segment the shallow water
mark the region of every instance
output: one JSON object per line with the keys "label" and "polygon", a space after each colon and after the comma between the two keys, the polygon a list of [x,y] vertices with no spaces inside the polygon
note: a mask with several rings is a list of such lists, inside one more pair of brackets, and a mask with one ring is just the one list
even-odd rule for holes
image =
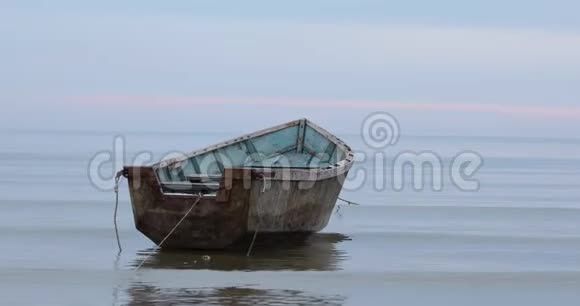
{"label": "shallow water", "polygon": [[[385,189],[376,192],[370,179],[355,190],[347,190],[341,195],[362,205],[340,207],[325,230],[303,242],[287,241],[273,243],[259,239],[249,258],[242,251],[230,253],[214,252],[155,251],[154,245],[134,229],[126,187],[122,185],[119,222],[123,251],[118,255],[112,223],[113,195],[111,191],[100,191],[90,184],[87,173],[88,160],[98,151],[110,149],[114,134],[101,132],[4,132],[0,133],[5,143],[0,149],[0,304],[5,305],[178,305],[189,304],[212,305],[425,305],[520,305],[577,305],[580,297],[580,139],[551,139],[468,137],[403,137],[398,145],[387,152],[432,150],[447,161],[461,150],[475,150],[484,157],[485,163],[476,176],[482,185],[478,192],[462,192],[446,181],[442,192]],[[126,137],[128,159],[142,150],[151,150],[158,158],[169,150],[188,151],[235,135],[128,133]],[[360,152],[372,153],[355,135],[343,135],[344,139]],[[373,169],[368,160],[357,164],[357,169]]]}

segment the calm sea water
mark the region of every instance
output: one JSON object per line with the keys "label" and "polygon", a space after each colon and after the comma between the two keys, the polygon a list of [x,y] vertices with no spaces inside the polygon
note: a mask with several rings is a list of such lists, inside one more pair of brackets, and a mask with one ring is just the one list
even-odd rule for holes
{"label": "calm sea water", "polygon": [[[296,305],[577,305],[580,300],[580,139],[497,138],[489,137],[402,137],[397,145],[386,150],[386,155],[391,157],[400,152],[429,150],[438,154],[447,166],[453,156],[464,150],[476,151],[484,157],[484,165],[475,176],[482,183],[479,192],[461,192],[446,180],[443,191],[413,191],[410,186],[400,193],[388,187],[383,190],[374,190],[372,176],[359,187],[344,191],[342,197],[362,204],[358,206],[343,206],[324,231],[303,243],[281,242],[273,249],[258,242],[251,258],[237,253],[201,252],[158,252],[153,250],[154,245],[135,230],[125,184],[121,189],[119,224],[124,251],[118,255],[112,222],[114,196],[112,192],[97,190],[88,180],[88,162],[97,151],[111,150],[114,134],[102,132],[72,132],[0,131],[0,305]],[[128,159],[145,150],[159,158],[169,151],[187,151],[235,136],[209,133],[181,134],[141,132],[124,134]],[[353,148],[370,156],[374,153],[355,135],[342,135]],[[372,171],[371,157],[354,168]],[[108,174],[122,165],[108,165],[102,172]],[[144,259],[143,267],[137,273],[132,270]]]}

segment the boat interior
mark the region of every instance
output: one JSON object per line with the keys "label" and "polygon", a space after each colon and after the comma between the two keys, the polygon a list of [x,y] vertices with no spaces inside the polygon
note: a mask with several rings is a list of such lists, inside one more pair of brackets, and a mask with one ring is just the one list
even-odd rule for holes
{"label": "boat interior", "polygon": [[160,163],[154,166],[160,182],[165,192],[182,192],[186,191],[210,193],[212,189],[217,189],[217,184],[210,183],[219,181],[225,168],[241,167],[262,168],[279,168],[283,167],[304,169],[323,168],[333,167],[346,157],[348,148],[337,138],[306,120],[302,119],[285,124],[239,137],[192,153],[182,158]]}

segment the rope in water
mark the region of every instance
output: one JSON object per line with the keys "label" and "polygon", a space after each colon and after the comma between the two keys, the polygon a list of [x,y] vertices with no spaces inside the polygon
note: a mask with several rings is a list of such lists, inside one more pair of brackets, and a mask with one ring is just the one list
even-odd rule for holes
{"label": "rope in water", "polygon": [[163,244],[173,233],[185,219],[202,198],[202,194],[198,193],[196,196],[197,198],[190,208],[188,210],[184,215],[171,230],[151,252],[145,256],[139,264],[135,269],[136,272],[146,261],[153,253],[159,249],[160,249]]}
{"label": "rope in water", "polygon": [[[173,233],[191,212],[201,199],[203,194],[198,193],[194,202],[184,215],[171,230],[153,250],[143,259],[135,269],[135,271],[139,269],[153,253],[159,249],[163,244]],[[122,251],[122,248],[118,231],[117,218],[119,198],[119,185],[121,180],[123,176],[123,171],[121,170],[116,174],[115,179],[114,191],[115,193],[115,206],[114,210],[113,221],[115,228],[116,237],[119,250],[119,255]]]}
{"label": "rope in water", "polygon": [[[346,203],[348,204],[346,205],[358,205],[356,206],[360,205],[360,204],[350,201],[346,200],[342,198],[338,197],[338,200],[340,200]],[[339,214],[341,216],[340,212],[341,206],[342,205],[337,205],[335,213]]]}
{"label": "rope in water", "polygon": [[119,252],[120,253],[122,252],[122,248],[119,235],[117,221],[117,217],[119,198],[119,184],[122,178],[123,171],[121,170],[116,174],[115,179],[114,191],[115,193],[115,206],[114,210],[113,221],[115,229],[116,238],[118,246]]}
{"label": "rope in water", "polygon": [[338,199],[348,204],[349,205],[360,205],[360,204],[350,201],[346,200],[342,198],[338,197]]}

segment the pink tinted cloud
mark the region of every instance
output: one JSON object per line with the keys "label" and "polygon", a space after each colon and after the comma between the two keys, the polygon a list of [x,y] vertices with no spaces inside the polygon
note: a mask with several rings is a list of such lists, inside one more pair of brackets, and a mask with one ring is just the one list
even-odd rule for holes
{"label": "pink tinted cloud", "polygon": [[536,116],[548,118],[580,119],[580,107],[570,106],[516,105],[502,104],[432,102],[431,103],[419,102],[355,100],[302,99],[269,97],[201,97],[157,96],[120,96],[92,96],[70,97],[65,99],[67,104],[84,105],[106,105],[151,107],[174,106],[217,105],[240,105],[273,106],[281,105],[288,106],[319,107],[355,108],[359,109],[382,110],[446,111],[451,111],[477,113],[490,113],[523,116]]}

